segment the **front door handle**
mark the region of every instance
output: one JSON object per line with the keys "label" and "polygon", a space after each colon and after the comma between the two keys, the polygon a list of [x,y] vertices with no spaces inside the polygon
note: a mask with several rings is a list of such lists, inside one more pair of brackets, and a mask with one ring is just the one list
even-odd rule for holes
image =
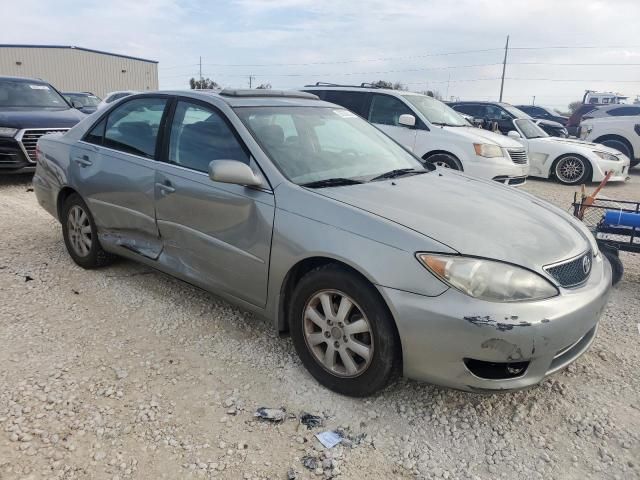
{"label": "front door handle", "polygon": [[81,156],[76,156],[74,159],[75,163],[76,163],[82,167],[92,166],[92,161],[90,160],[88,155],[79,155]]}
{"label": "front door handle", "polygon": [[175,192],[175,188],[168,182],[164,183],[156,183],[156,185],[160,190],[163,194],[168,194],[173,193]]}

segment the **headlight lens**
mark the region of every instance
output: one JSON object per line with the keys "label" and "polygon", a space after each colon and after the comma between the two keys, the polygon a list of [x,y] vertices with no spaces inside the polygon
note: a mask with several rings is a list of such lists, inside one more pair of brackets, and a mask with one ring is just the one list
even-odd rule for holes
{"label": "headlight lens", "polygon": [[613,161],[619,161],[621,160],[618,156],[604,152],[598,151],[593,151],[593,153],[597,155],[599,157],[604,160]]}
{"label": "headlight lens", "polygon": [[15,128],[4,127],[0,127],[0,137],[12,137],[16,134],[18,130]]}
{"label": "headlight lens", "polygon": [[498,145],[492,144],[480,144],[474,143],[475,153],[479,156],[489,158],[502,157],[503,155],[502,149]]}
{"label": "headlight lens", "polygon": [[592,126],[586,126],[586,125],[580,127],[580,138],[582,139],[586,139],[591,132],[593,128]]}
{"label": "headlight lens", "polygon": [[435,275],[449,285],[472,297],[493,302],[511,302],[539,300],[558,295],[558,290],[548,281],[541,276],[528,270],[505,263],[482,259],[468,257],[447,255],[417,254],[417,259]]}

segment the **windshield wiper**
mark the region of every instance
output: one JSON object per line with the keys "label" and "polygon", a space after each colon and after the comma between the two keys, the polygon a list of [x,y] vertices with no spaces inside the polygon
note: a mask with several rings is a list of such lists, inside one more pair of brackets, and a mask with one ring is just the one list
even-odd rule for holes
{"label": "windshield wiper", "polygon": [[417,174],[426,173],[426,170],[417,170],[413,168],[405,168],[401,169],[395,169],[384,173],[373,178],[369,181],[374,181],[378,180],[395,178],[406,175],[411,174],[415,175]]}
{"label": "windshield wiper", "polygon": [[352,185],[365,183],[363,181],[347,178],[341,178],[331,178],[300,184],[300,186],[310,188],[319,188]]}

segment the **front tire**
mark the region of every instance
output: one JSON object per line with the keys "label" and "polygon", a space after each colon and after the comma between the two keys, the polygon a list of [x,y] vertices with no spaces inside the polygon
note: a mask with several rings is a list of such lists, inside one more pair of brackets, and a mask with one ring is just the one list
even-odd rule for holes
{"label": "front tire", "polygon": [[616,286],[621,280],[623,276],[624,272],[624,268],[622,263],[619,257],[617,249],[609,247],[601,247],[601,251],[610,263],[612,270],[612,286]]}
{"label": "front tire", "polygon": [[576,185],[592,181],[592,168],[590,162],[585,158],[579,155],[571,154],[560,156],[554,163],[552,170],[554,176],[557,181],[565,185]]}
{"label": "front tire", "polygon": [[340,394],[357,397],[368,396],[382,389],[398,377],[401,371],[400,343],[393,319],[386,305],[374,287],[361,277],[335,264],[330,264],[315,269],[304,275],[294,290],[289,311],[290,331],[295,348],[303,364],[315,379],[324,386]]}
{"label": "front tire", "polygon": [[458,159],[454,156],[450,154],[446,153],[438,153],[430,156],[425,159],[425,161],[437,167],[446,168],[454,170],[463,171],[462,165]]}
{"label": "front tire", "polygon": [[97,234],[97,229],[93,218],[86,204],[80,196],[74,193],[67,198],[63,206],[61,219],[64,242],[68,252],[76,264],[86,269],[91,269],[101,267],[111,263],[114,257],[103,250],[99,242]]}

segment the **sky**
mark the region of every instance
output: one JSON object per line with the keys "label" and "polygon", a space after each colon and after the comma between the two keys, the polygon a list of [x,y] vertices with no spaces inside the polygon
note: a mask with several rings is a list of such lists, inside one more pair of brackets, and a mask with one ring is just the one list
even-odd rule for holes
{"label": "sky", "polygon": [[640,38],[638,31],[640,0],[400,0],[107,0],[55,0],[22,0],[18,2],[3,1],[3,25],[0,34],[1,44],[49,44],[72,45],[158,60],[160,89],[188,88],[188,79],[199,75],[199,62],[202,57],[202,74],[227,87],[247,87],[252,76],[252,85],[269,82],[273,88],[297,88],[320,81],[351,85],[378,80],[400,81],[413,91],[436,90],[445,98],[498,100],[506,36],[510,35],[503,100],[516,104],[536,103],[566,110],[567,103],[581,99],[585,89],[619,92],[634,97],[640,94]]}

